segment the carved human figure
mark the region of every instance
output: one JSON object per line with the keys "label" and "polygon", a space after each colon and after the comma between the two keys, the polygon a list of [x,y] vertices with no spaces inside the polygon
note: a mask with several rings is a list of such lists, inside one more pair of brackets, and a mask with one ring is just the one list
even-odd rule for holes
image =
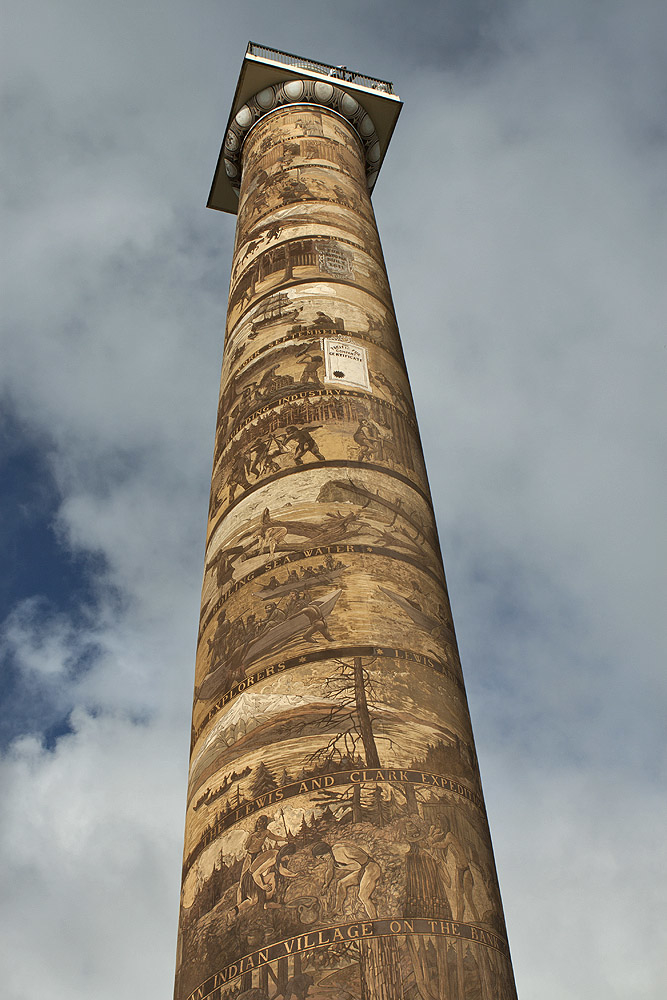
{"label": "carved human figure", "polygon": [[326,891],[333,881],[337,879],[336,894],[334,909],[338,913],[344,904],[348,889],[355,887],[358,898],[364,907],[370,919],[377,918],[377,910],[371,897],[381,876],[381,867],[362,847],[346,842],[335,843],[331,846],[323,841],[314,845],[312,849],[313,857],[326,859],[327,863],[323,891]]}
{"label": "carved human figure", "polygon": [[283,444],[287,444],[293,440],[297,443],[294,458],[296,464],[299,465],[303,464],[303,456],[308,452],[312,453],[319,461],[325,461],[325,457],[321,452],[311,432],[320,429],[321,425],[301,428],[291,424],[286,430],[286,434],[283,440]]}
{"label": "carved human figure", "polygon": [[[269,819],[265,814],[257,819],[254,831],[249,834],[244,843],[245,854],[237,892],[237,902],[239,906],[247,900],[257,899],[257,887],[261,885],[254,876],[253,866],[262,853],[266,853],[267,842],[277,844],[286,844],[287,842],[285,838],[272,832],[268,829]],[[259,875],[260,881],[264,874],[263,870]]]}
{"label": "carved human figure", "polygon": [[296,852],[295,844],[285,844],[281,848],[262,851],[251,864],[249,871],[254,883],[257,888],[256,897],[261,907],[267,901],[272,901],[282,895],[280,889],[284,879],[298,878],[298,874],[289,870],[289,859]]}
{"label": "carved human figure", "polygon": [[377,456],[381,445],[381,436],[378,428],[372,421],[366,418],[362,418],[353,436],[355,442],[359,448],[358,461],[369,460]]}
{"label": "carved human figure", "polygon": [[314,354],[310,354],[305,358],[299,359],[297,363],[304,366],[300,379],[301,384],[313,383],[318,386],[321,384],[318,372],[323,363],[322,357]]}
{"label": "carved human figure", "polygon": [[283,454],[283,450],[281,446],[274,435],[269,435],[266,439],[261,439],[254,443],[252,449],[253,459],[249,468],[249,473],[258,477],[279,471],[280,467],[279,463],[275,461],[277,455]]}
{"label": "carved human figure", "polygon": [[229,503],[233,502],[237,487],[239,487],[243,490],[249,489],[250,485],[246,477],[246,457],[243,453],[239,453],[234,457],[231,469],[230,469],[228,482],[229,488]]}
{"label": "carved human figure", "polygon": [[303,640],[314,639],[316,634],[320,634],[329,641],[333,641],[333,638],[329,631],[326,621],[326,616],[322,613],[321,606],[314,602],[304,607],[303,611],[308,617],[311,623],[307,630],[303,635]]}

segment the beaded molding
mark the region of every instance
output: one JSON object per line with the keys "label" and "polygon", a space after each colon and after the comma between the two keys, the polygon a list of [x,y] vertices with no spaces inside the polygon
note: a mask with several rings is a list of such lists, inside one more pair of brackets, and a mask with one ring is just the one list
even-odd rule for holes
{"label": "beaded molding", "polygon": [[323,81],[310,81],[298,79],[271,86],[259,92],[238,110],[228,129],[224,144],[224,163],[227,176],[237,195],[240,189],[242,148],[246,135],[255,123],[278,107],[299,103],[317,104],[333,109],[350,123],[361,140],[365,152],[367,188],[371,191],[377,177],[381,155],[379,139],[372,119],[354,97],[330,83]]}

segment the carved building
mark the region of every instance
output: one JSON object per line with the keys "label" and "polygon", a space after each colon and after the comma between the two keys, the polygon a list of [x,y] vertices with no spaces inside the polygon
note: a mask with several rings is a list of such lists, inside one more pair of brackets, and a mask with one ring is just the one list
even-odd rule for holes
{"label": "carved building", "polygon": [[262,1000],[277,997],[322,1000],[512,1000],[516,995],[466,699],[420,441],[370,195],[400,107],[390,84],[250,45],[244,61],[209,206],[238,214],[214,458],[196,672],[175,996],[177,1000]]}

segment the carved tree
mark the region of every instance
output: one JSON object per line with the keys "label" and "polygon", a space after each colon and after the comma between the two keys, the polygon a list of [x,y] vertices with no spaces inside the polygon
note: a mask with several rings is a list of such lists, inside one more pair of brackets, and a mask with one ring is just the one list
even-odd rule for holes
{"label": "carved tree", "polygon": [[276,782],[271,772],[262,760],[259,764],[252,779],[250,786],[250,793],[253,798],[269,793],[277,788]]}
{"label": "carved tree", "polygon": [[[308,756],[306,760],[311,764],[336,763],[343,768],[348,761],[352,768],[359,762],[367,768],[378,768],[382,766],[377,745],[379,741],[391,749],[399,745],[391,736],[377,732],[376,721],[377,709],[380,699],[369,669],[376,661],[374,656],[365,666],[362,657],[354,657],[351,663],[336,658],[337,671],[328,678],[325,684],[325,692],[336,701],[321,724],[322,729],[335,731],[326,745]],[[352,790],[352,810],[354,823],[362,821],[361,788],[357,782]],[[408,812],[417,814],[418,808],[415,790],[411,784],[403,784],[400,789],[406,797]]]}
{"label": "carved tree", "polygon": [[[364,665],[361,657],[354,657],[352,664],[336,658],[337,672],[328,678],[325,684],[325,691],[335,702],[322,724],[324,730],[335,730],[328,743],[307,758],[310,763],[333,762],[340,764],[358,759],[361,754],[364,765],[369,768],[379,768],[381,764],[376,741],[381,740],[393,745],[392,738],[374,733],[374,718],[375,706],[379,699],[369,672]],[[368,666],[376,661],[373,657]]]}
{"label": "carved tree", "polygon": [[362,1000],[404,1000],[404,992],[399,945],[396,939],[391,937],[378,937],[360,941],[360,960],[361,994]]}

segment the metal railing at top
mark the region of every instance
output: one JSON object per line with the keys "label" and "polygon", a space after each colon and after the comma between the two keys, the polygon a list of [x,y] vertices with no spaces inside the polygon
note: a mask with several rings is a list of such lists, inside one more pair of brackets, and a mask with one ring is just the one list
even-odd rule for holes
{"label": "metal railing at top", "polygon": [[286,65],[304,69],[355,84],[384,92],[390,95],[394,93],[392,83],[375,78],[349,70],[346,66],[336,66],[312,60],[305,59],[295,55],[250,42],[247,49],[247,54],[281,63]]}

